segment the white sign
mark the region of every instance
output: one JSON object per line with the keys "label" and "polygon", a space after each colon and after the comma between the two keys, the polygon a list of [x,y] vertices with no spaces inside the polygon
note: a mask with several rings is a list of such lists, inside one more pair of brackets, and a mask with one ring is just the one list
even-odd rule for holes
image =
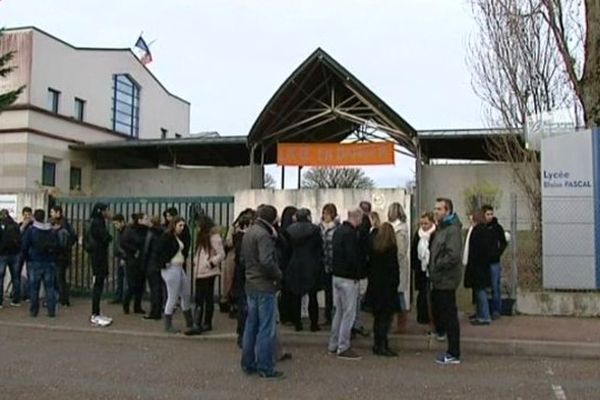
{"label": "white sign", "polygon": [[9,211],[9,213],[13,219],[16,219],[18,214],[17,207],[17,195],[8,195],[0,194],[0,210],[1,210],[5,209]]}

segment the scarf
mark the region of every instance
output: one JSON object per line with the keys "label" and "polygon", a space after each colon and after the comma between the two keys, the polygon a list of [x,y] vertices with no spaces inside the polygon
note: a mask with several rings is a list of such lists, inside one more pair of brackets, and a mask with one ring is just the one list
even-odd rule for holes
{"label": "scarf", "polygon": [[469,255],[470,239],[474,226],[470,226],[467,234],[464,248],[463,257],[462,262],[463,260],[463,264],[465,267],[468,263]]}
{"label": "scarf", "polygon": [[428,231],[424,231],[421,227],[418,231],[419,241],[417,247],[417,252],[418,258],[421,262],[421,271],[428,273],[428,267],[430,259],[430,254],[429,243],[431,236],[436,230],[436,226],[432,224],[432,226]]}

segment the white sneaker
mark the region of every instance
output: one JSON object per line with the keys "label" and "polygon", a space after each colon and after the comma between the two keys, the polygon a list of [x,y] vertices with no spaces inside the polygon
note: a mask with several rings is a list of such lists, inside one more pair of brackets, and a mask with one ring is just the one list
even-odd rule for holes
{"label": "white sneaker", "polygon": [[108,326],[112,323],[112,319],[108,317],[100,315],[92,315],[90,319],[90,323],[95,326],[98,327],[104,327]]}

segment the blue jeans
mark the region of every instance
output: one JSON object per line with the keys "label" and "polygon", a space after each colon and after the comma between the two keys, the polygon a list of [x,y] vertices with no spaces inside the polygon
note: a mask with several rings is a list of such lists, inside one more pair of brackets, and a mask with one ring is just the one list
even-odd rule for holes
{"label": "blue jeans", "polygon": [[480,321],[484,321],[489,322],[490,320],[490,309],[487,295],[487,291],[484,289],[475,289],[476,303],[477,304],[476,319]]}
{"label": "blue jeans", "polygon": [[[21,270],[18,255],[2,255],[0,258],[0,281],[1,289],[3,292],[4,276],[5,278],[6,267],[8,267],[10,272],[11,278],[13,295],[12,298],[12,302],[19,303],[21,299]],[[0,306],[3,301],[3,294],[0,298]]]}
{"label": "blue jeans", "polygon": [[242,355],[241,366],[244,371],[249,373],[256,371],[260,373],[273,374],[275,366],[274,353],[274,343],[276,327],[276,299],[275,294],[269,293],[253,293],[247,295],[247,301],[248,313],[244,330]]}
{"label": "blue jeans", "polygon": [[39,295],[41,284],[43,281],[46,294],[46,299],[48,314],[50,316],[54,316],[56,311],[56,292],[55,288],[56,276],[56,270],[55,263],[51,262],[28,262],[27,266],[29,271],[30,279],[30,316],[37,316],[39,312]]}
{"label": "blue jeans", "polygon": [[501,287],[501,278],[502,268],[500,263],[495,263],[490,265],[491,276],[492,284],[492,295],[491,310],[492,316],[497,317],[501,315],[502,308]]}

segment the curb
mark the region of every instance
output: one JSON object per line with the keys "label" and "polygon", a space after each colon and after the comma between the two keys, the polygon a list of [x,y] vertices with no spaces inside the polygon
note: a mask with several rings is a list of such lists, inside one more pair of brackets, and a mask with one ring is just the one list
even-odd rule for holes
{"label": "curb", "polygon": [[[519,339],[510,339],[506,340],[471,338],[461,338],[462,354],[491,355],[525,357],[542,357],[576,359],[600,359],[600,343],[523,340]],[[173,334],[149,332],[140,332],[107,328],[85,327],[74,327],[33,323],[23,323],[0,321],[0,326],[46,330],[58,332],[68,332],[102,334],[122,336],[143,337],[172,340],[225,341],[235,341],[237,337],[236,333],[203,334],[196,336],[186,336],[179,334]],[[416,352],[445,351],[446,343],[419,335],[389,335],[391,345],[398,350]],[[324,332],[318,333],[301,333],[284,331],[281,334],[286,344],[319,346],[325,348],[329,334]],[[370,338],[361,338],[353,341],[356,348],[369,349],[372,344]]]}

